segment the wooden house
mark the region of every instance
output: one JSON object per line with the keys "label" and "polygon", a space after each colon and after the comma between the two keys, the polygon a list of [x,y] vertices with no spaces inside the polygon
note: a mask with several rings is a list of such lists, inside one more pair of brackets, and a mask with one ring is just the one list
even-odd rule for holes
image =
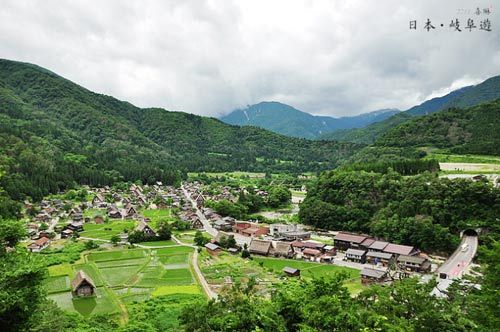
{"label": "wooden house", "polygon": [[28,250],[32,252],[39,252],[43,250],[49,246],[50,244],[50,239],[46,237],[42,237],[32,243],[28,246]]}
{"label": "wooden house", "polygon": [[205,248],[206,248],[208,253],[212,255],[217,255],[222,251],[221,247],[213,243],[208,242],[210,243],[205,244]]}
{"label": "wooden house", "polygon": [[249,252],[253,254],[263,255],[266,256],[269,254],[271,247],[272,243],[269,241],[254,239],[253,239],[250,244],[249,248]]}
{"label": "wooden house", "polygon": [[272,251],[273,255],[276,257],[280,257],[291,258],[293,255],[293,251],[290,243],[288,242],[281,241],[277,241]]}
{"label": "wooden house", "polygon": [[390,253],[379,252],[375,251],[368,251],[366,255],[366,262],[372,264],[376,265],[380,264],[384,266],[388,266],[393,261],[394,257],[394,255]]}
{"label": "wooden house", "polygon": [[364,250],[349,248],[345,253],[345,258],[350,261],[360,263],[365,263],[366,257],[366,251]]}
{"label": "wooden house", "polygon": [[92,279],[83,272],[85,271],[79,270],[74,278],[71,282],[72,292],[73,296],[86,297],[95,295],[96,286]]}
{"label": "wooden house", "polygon": [[423,257],[417,256],[400,255],[397,259],[397,262],[400,267],[408,271],[425,272],[429,272],[431,268],[431,264],[429,260]]}
{"label": "wooden house", "polygon": [[390,243],[384,248],[383,252],[390,253],[398,256],[401,255],[413,256],[417,254],[418,254],[418,252],[414,247],[410,246],[395,244]]}
{"label": "wooden house", "polygon": [[157,235],[155,231],[148,225],[144,222],[140,222],[136,229],[137,231],[141,232],[150,237],[153,237]]}
{"label": "wooden house", "polygon": [[362,242],[366,240],[368,236],[361,235],[342,232],[339,232],[334,238],[334,246],[339,250],[345,251],[346,250],[350,248],[356,248],[354,249],[360,248]]}
{"label": "wooden house", "polygon": [[368,247],[368,251],[373,252],[382,252],[389,243],[384,241],[375,241]]}
{"label": "wooden house", "polygon": [[361,280],[362,284],[367,284],[378,283],[382,282],[386,280],[388,274],[387,271],[385,271],[364,267],[361,272],[360,274],[361,276]]}

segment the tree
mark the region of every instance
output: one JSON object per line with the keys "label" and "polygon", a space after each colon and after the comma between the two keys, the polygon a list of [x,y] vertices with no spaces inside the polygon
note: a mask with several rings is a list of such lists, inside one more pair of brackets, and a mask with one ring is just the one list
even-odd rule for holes
{"label": "tree", "polygon": [[40,231],[44,231],[48,229],[50,227],[45,223],[41,223],[39,229]]}
{"label": "tree", "polygon": [[18,242],[27,236],[27,233],[21,222],[13,220],[4,220],[0,219],[0,254],[5,252],[7,247],[14,248]]}
{"label": "tree", "polygon": [[269,190],[268,201],[269,206],[274,207],[279,207],[290,203],[292,195],[290,190],[287,188],[283,186],[274,186]]}
{"label": "tree", "polygon": [[166,221],[162,221],[158,223],[158,229],[157,233],[158,235],[158,239],[163,240],[170,240],[172,235],[172,229],[171,225],[167,222]]}
{"label": "tree", "polygon": [[247,259],[245,258],[249,258],[251,257],[250,253],[248,249],[248,246],[245,242],[243,248],[241,255],[241,257]]}
{"label": "tree", "polygon": [[194,237],[194,243],[198,246],[202,247],[203,246],[210,241],[208,237],[204,236],[202,232],[198,230],[197,230]]}
{"label": "tree", "polygon": [[118,235],[113,235],[110,240],[113,245],[115,246],[119,243],[121,239],[120,238]]}

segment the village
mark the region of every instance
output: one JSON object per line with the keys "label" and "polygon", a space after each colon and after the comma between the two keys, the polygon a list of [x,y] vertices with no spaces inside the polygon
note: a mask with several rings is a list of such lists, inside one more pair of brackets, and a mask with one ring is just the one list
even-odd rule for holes
{"label": "village", "polygon": [[[233,283],[230,271],[223,277],[224,282],[214,281],[209,272],[206,281],[203,272],[211,271],[214,263],[209,257],[217,258],[223,254],[238,257],[254,257],[261,260],[269,258],[268,263],[272,265],[276,260],[280,260],[278,274],[288,277],[301,277],[301,262],[334,268],[342,268],[357,271],[361,285],[376,283],[383,284],[413,275],[427,274],[436,270],[437,264],[426,254],[411,246],[389,243],[365,234],[354,234],[346,232],[328,232],[312,229],[300,224],[280,222],[272,223],[255,220],[240,220],[227,216],[222,216],[206,205],[222,200],[236,201],[239,191],[227,186],[221,186],[215,194],[205,191],[202,182],[184,182],[180,188],[166,186],[159,182],[152,186],[132,184],[126,188],[83,188],[86,194],[78,199],[51,198],[42,201],[37,207],[25,201],[26,214],[33,216],[27,220],[27,228],[31,241],[27,243],[27,249],[32,252],[42,252],[55,243],[79,239],[86,241],[94,241],[107,245],[111,242],[118,246],[147,248],[151,245],[160,247],[164,242],[153,243],[158,239],[158,216],[168,216],[168,223],[183,222],[186,232],[175,232],[174,238],[179,244],[194,245],[193,232],[200,231],[205,236],[203,255],[194,263],[202,268],[193,270],[206,294],[213,297],[227,285]],[[82,270],[77,270],[71,282],[71,294],[77,297],[95,295],[95,281]],[[133,232],[141,232],[148,241],[135,244],[129,242],[129,235]],[[269,193],[256,187],[255,194],[265,197]],[[248,275],[239,279],[248,281],[255,271],[248,268]],[[266,284],[269,280],[263,277],[257,281]],[[120,247],[114,246],[107,249],[116,250]],[[183,243],[185,234],[189,243]]]}

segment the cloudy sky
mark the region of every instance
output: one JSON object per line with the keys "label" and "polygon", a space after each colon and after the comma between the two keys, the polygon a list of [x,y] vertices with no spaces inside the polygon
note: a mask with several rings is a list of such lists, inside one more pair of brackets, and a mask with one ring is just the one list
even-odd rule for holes
{"label": "cloudy sky", "polygon": [[[198,114],[217,116],[247,105],[263,101],[280,101],[310,113],[336,116],[357,114],[382,108],[408,108],[432,96],[437,96],[464,85],[473,84],[500,73],[500,21],[498,1],[445,1],[425,0],[331,1],[187,0],[129,1],[121,0],[92,1],[22,0],[2,0],[0,8],[0,58],[31,62],[47,68],[91,90],[129,101],[141,107],[156,106]],[[492,32],[479,30],[480,21],[490,19]],[[461,33],[449,27],[451,19],[459,19]],[[491,9],[491,15],[475,15],[476,7]],[[428,17],[435,28],[429,32],[423,29]],[[469,18],[473,19],[476,28],[471,31],[465,29]],[[417,30],[409,30],[409,20],[417,20]]]}

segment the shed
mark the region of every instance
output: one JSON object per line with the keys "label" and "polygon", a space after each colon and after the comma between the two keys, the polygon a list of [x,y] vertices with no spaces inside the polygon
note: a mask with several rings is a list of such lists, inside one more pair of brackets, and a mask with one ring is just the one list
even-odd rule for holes
{"label": "shed", "polygon": [[286,266],[287,267],[284,267],[282,271],[287,275],[290,276],[300,276],[300,270],[298,269]]}

